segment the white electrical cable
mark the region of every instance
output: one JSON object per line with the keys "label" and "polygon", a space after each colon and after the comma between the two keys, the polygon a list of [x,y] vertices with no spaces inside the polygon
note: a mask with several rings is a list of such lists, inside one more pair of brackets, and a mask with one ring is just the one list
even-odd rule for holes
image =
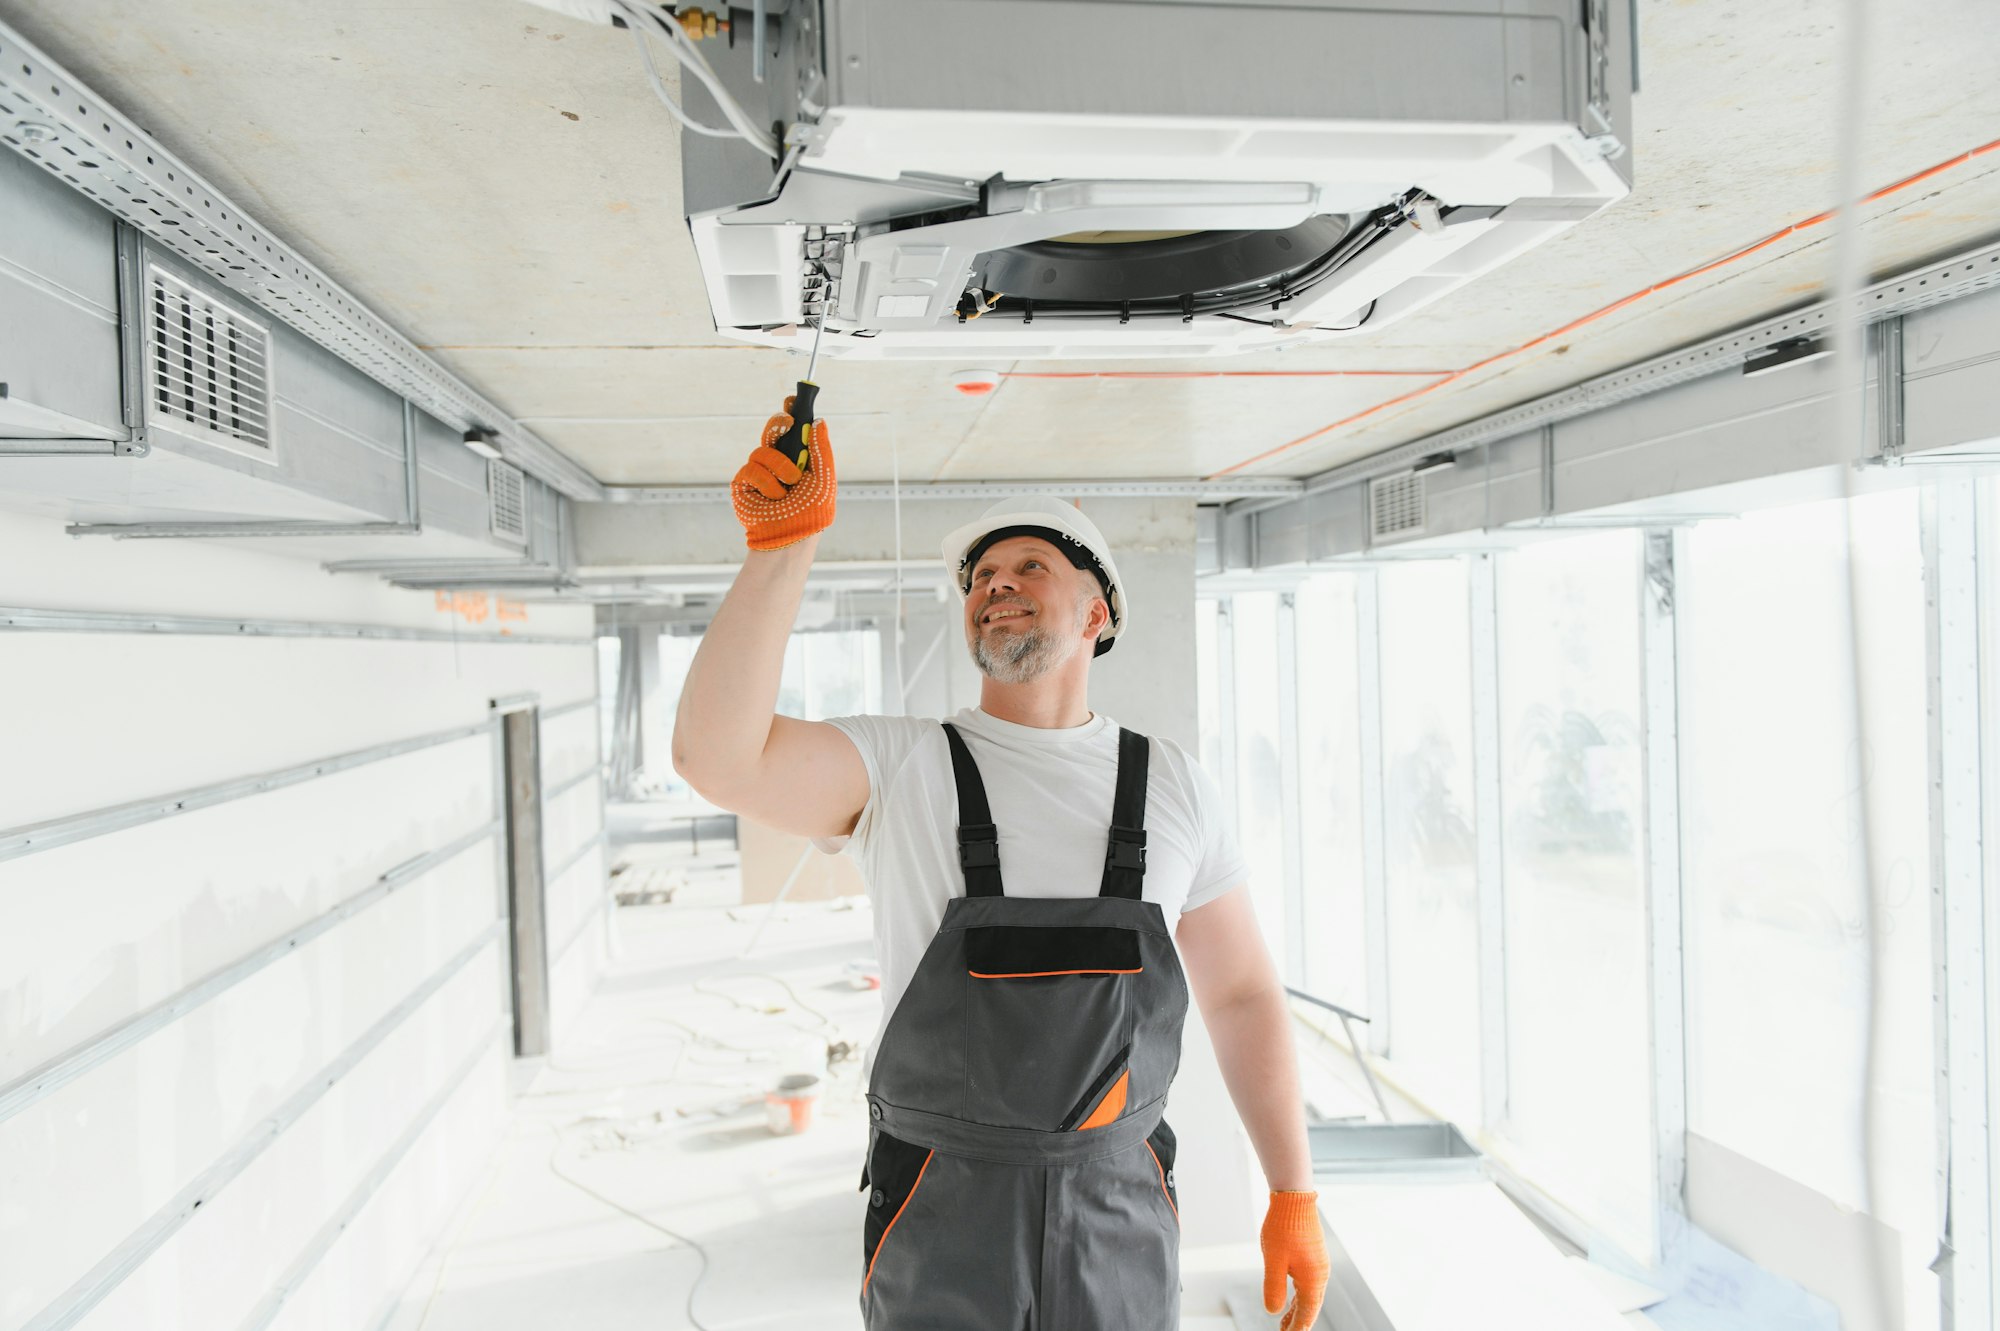
{"label": "white electrical cable", "polygon": [[734,133],[706,126],[697,126],[667,94],[652,65],[650,51],[641,37],[641,49],[656,90],[682,124],[715,137],[740,137],[774,160],[781,160],[782,154],[777,143],[766,130],[756,124],[728,91],[694,44],[672,19],[633,0],[611,0],[627,24],[637,31],[646,25],[663,38],[670,52],[688,73],[693,74],[713,97],[734,129]]}
{"label": "white electrical cable", "polygon": [[908,715],[908,688],[909,676],[904,664],[906,613],[903,577],[903,557],[901,508],[899,431],[893,418],[890,422],[890,437],[892,449],[892,518],[895,531],[893,584],[895,604],[894,635],[894,659],[896,667],[896,686],[899,702],[899,714]]}
{"label": "white electrical cable", "polygon": [[656,11],[642,8],[642,12],[651,17],[685,67],[695,74],[717,101],[725,116],[746,139],[775,160],[781,157],[779,146],[764,128],[751,119],[739,102],[723,86],[718,76],[694,43],[675,21]]}
{"label": "white electrical cable", "polygon": [[712,127],[695,121],[681,108],[668,91],[655,63],[645,31],[638,25],[628,25],[640,55],[643,68],[656,95],[683,128],[702,135],[719,138],[742,138],[740,132],[733,128]]}

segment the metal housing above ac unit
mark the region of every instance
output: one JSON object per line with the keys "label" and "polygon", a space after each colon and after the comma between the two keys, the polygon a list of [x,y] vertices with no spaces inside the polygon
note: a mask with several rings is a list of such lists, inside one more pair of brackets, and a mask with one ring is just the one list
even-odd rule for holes
{"label": "metal housing above ac unit", "polygon": [[[683,136],[687,214],[719,332],[748,342],[797,348],[823,314],[826,355],[877,358],[1141,357],[1246,352],[1385,326],[1570,227],[1628,193],[1632,29],[1627,5],[1606,0],[1495,0],[1218,3],[1163,0],[764,0],[767,47],[760,67],[747,36],[703,48],[727,88],[747,109],[787,129],[788,157],[779,169],[742,141]],[[693,79],[683,85],[689,111],[715,124],[721,113]],[[750,33],[749,12],[736,12],[732,33]]]}

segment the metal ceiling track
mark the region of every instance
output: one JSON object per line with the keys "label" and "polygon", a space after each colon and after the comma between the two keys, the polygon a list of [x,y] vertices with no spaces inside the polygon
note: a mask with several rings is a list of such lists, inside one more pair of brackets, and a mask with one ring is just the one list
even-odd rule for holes
{"label": "metal ceiling track", "polygon": [[90,90],[5,23],[0,21],[0,141],[224,284],[455,429],[490,429],[506,458],[574,500],[603,499],[603,488],[593,476],[436,362],[273,233],[254,221],[164,146]]}
{"label": "metal ceiling track", "polygon": [[[1509,408],[1341,465],[1305,479],[1302,493],[1308,496],[1411,470],[1418,462],[1442,454],[1454,454],[1743,365],[1780,342],[1837,334],[1844,329],[1871,325],[2000,286],[2000,242],[1995,242],[1867,286],[1847,302],[1825,300],[1597,377]],[[1283,499],[1243,499],[1228,505],[1232,516],[1262,511],[1287,502]]]}
{"label": "metal ceiling track", "polygon": [[[975,500],[1020,495],[1047,495],[1066,498],[1151,497],[1193,497],[1210,503],[1250,498],[1290,499],[1303,494],[1306,482],[1294,478],[1204,481],[1188,479],[977,481],[915,483],[900,486],[884,483],[840,483],[839,498],[843,501],[907,501]],[[604,487],[604,499],[613,503],[661,505],[676,504],[710,504],[730,498],[729,485],[648,486],[612,485]]]}

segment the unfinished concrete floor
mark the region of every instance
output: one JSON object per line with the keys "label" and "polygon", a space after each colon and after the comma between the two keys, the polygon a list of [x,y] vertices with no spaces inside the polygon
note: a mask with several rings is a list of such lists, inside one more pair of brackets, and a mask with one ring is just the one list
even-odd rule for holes
{"label": "unfinished concrete floor", "polygon": [[[858,1328],[864,1198],[857,1189],[868,1124],[857,1060],[837,1064],[802,1135],[775,1136],[767,1128],[763,1092],[791,1062],[820,1056],[826,1039],[866,1040],[879,1017],[879,991],[852,988],[845,968],[872,956],[869,909],[864,899],[780,907],[748,960],[740,956],[769,907],[731,908],[725,883],[714,880],[665,904],[620,908],[621,956],[553,1059],[520,1067],[507,1137],[488,1171],[406,1291],[386,1331],[642,1331]],[[1255,1286],[1255,1243],[1185,1252],[1184,1331],[1233,1331],[1224,1296]]]}

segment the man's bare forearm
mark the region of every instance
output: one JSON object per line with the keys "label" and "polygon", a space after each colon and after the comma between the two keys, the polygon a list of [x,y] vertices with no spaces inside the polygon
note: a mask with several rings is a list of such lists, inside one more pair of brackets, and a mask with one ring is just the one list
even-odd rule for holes
{"label": "man's bare forearm", "polygon": [[817,535],[777,550],[750,552],[705,633],[689,670],[678,707],[672,741],[674,769],[707,794],[752,777],[769,736],[782,677],[786,643],[795,622],[818,541]]}
{"label": "man's bare forearm", "polygon": [[1303,1100],[1292,1030],[1292,1020],[1281,990],[1275,986],[1246,995],[1204,1016],[1226,1086],[1251,1139],[1271,1190],[1311,1190],[1313,1182]]}

